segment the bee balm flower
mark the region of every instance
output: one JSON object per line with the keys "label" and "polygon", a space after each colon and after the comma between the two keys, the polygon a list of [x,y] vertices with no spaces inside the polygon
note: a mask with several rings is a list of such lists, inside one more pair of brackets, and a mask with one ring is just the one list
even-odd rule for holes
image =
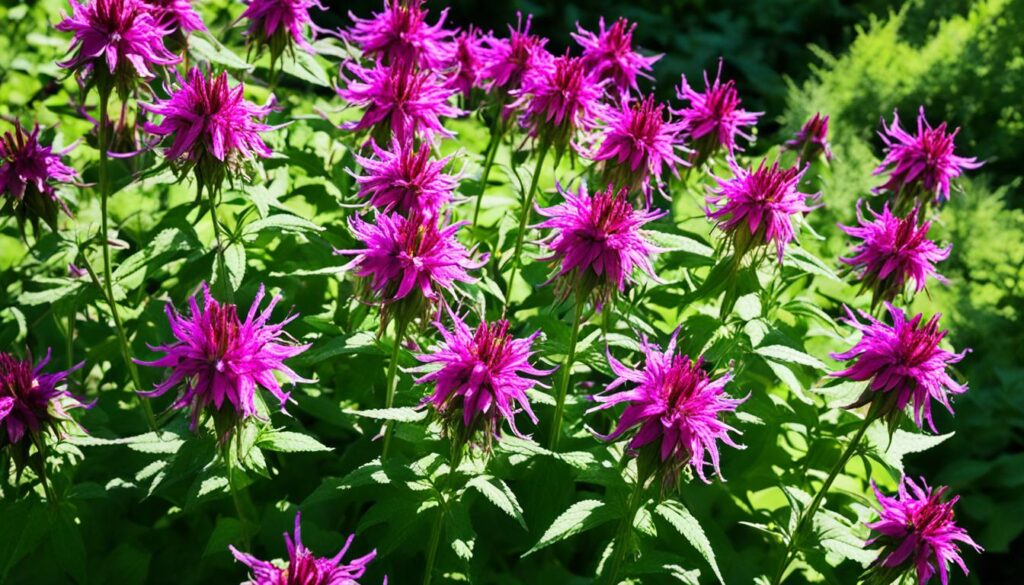
{"label": "bee balm flower", "polygon": [[873,291],[873,306],[880,300],[891,301],[905,289],[907,281],[913,281],[915,293],[923,290],[929,275],[945,283],[945,280],[935,271],[935,264],[948,258],[952,245],[941,248],[927,238],[931,223],[927,221],[918,226],[916,209],[903,219],[893,215],[886,204],[881,213],[872,211],[874,218],[870,220],[864,217],[858,204],[859,227],[839,226],[843,231],[860,240],[853,248],[854,255],[849,258],[839,258],[842,262],[854,268],[865,287]]}
{"label": "bee balm flower", "polygon": [[793,151],[798,153],[800,162],[810,162],[823,154],[827,161],[832,159],[832,154],[828,141],[828,130],[829,116],[822,117],[819,113],[815,113],[813,117],[808,120],[794,138],[786,142],[782,148]]}
{"label": "bee balm flower", "polygon": [[593,69],[593,74],[599,79],[608,79],[621,96],[628,96],[630,91],[638,91],[638,76],[651,77],[646,73],[652,70],[654,63],[660,59],[661,55],[646,57],[635,51],[632,45],[633,33],[636,27],[635,23],[631,24],[624,18],[620,18],[607,30],[602,16],[599,21],[599,28],[597,33],[586,31],[577,22],[577,32],[570,35],[583,49],[582,57],[585,64]]}
{"label": "bee balm flower", "polygon": [[313,8],[327,10],[318,0],[247,0],[247,7],[240,17],[247,19],[249,23],[246,33],[249,41],[259,47],[268,46],[272,56],[275,60],[287,49],[295,45],[310,53],[316,52],[306,37],[306,28],[316,28],[308,12]]}
{"label": "bee balm flower", "polygon": [[342,549],[333,557],[317,557],[302,544],[300,527],[301,513],[296,512],[294,537],[285,533],[284,537],[288,554],[288,563],[283,566],[267,561],[259,560],[250,554],[239,551],[233,546],[228,547],[238,561],[250,568],[252,578],[244,585],[357,585],[356,579],[363,577],[367,566],[376,556],[376,550],[347,563],[342,563],[342,559],[349,549],[354,539],[354,535],[350,535]]}
{"label": "bee balm flower", "polygon": [[448,85],[454,89],[466,99],[470,98],[473,89],[481,86],[485,55],[484,38],[478,28],[471,25],[467,30],[459,32],[455,38],[452,60],[456,69],[455,73],[450,76]]}
{"label": "bee balm flower", "polygon": [[347,36],[362,49],[364,55],[375,58],[387,65],[404,64],[427,70],[436,70],[445,66],[450,59],[450,42],[454,32],[443,27],[449,9],[442,10],[437,23],[433,25],[427,24],[428,11],[423,8],[425,0],[385,0],[383,12],[374,14],[371,19],[361,19],[349,13],[354,23]]}
{"label": "bee balm flower", "polygon": [[982,548],[973,541],[964,529],[956,525],[953,508],[959,497],[943,501],[949,488],[943,486],[933,490],[922,478],[920,486],[905,475],[900,481],[896,497],[887,497],[872,483],[880,508],[880,520],[866,525],[876,534],[865,544],[881,546],[881,551],[870,571],[880,578],[878,582],[892,583],[903,574],[915,572],[919,585],[925,585],[937,572],[943,585],[948,585],[949,565],[954,562],[965,574],[969,572],[961,556],[958,543],[963,543],[981,552]]}
{"label": "bee balm flower", "polygon": [[524,24],[521,12],[517,14],[517,27],[509,26],[509,37],[505,39],[490,37],[484,40],[488,47],[485,53],[485,67],[482,73],[483,78],[490,80],[490,87],[508,92],[519,88],[524,78],[530,73],[550,66],[552,58],[545,47],[548,40],[529,33],[533,15],[527,16]]}
{"label": "bee balm flower", "polygon": [[627,446],[634,456],[647,446],[662,467],[664,485],[674,485],[679,472],[688,465],[704,481],[710,483],[705,470],[709,462],[715,473],[721,478],[719,441],[734,448],[744,448],[734,442],[729,433],[738,431],[721,421],[721,415],[735,410],[745,399],[732,399],[723,391],[730,378],[728,373],[715,380],[704,370],[703,357],[693,361],[688,356],[675,354],[678,330],[672,337],[664,352],[644,338],[641,346],[645,357],[643,367],[636,369],[628,368],[608,354],[609,365],[618,377],[606,389],[606,393],[628,382],[633,388],[609,395],[596,395],[592,399],[600,404],[587,413],[609,408],[625,402],[626,407],[615,429],[608,435],[598,435],[604,440],[613,441],[632,429],[639,427]]}
{"label": "bee balm flower", "polygon": [[262,284],[243,322],[233,304],[222,304],[212,297],[205,282],[202,286],[203,303],[201,308],[194,295],[189,300],[190,315],[178,314],[169,303],[166,312],[176,342],[150,348],[166,355],[154,361],[135,360],[139,365],[169,369],[168,377],[151,391],[139,392],[145,397],[158,397],[173,389],[182,388],[171,408],[178,409],[191,408],[191,428],[195,430],[203,413],[224,415],[232,422],[257,415],[255,396],[257,386],[261,386],[279,400],[282,412],[291,395],[284,391],[275,376],[275,371],[291,382],[312,382],[297,375],[284,361],[305,351],[310,346],[290,344],[284,340],[284,327],[299,315],[291,315],[278,324],[268,324],[271,314],[281,297],[274,296],[267,307],[258,313],[265,292]]}
{"label": "bee balm flower", "polygon": [[[923,106],[919,110],[916,135],[911,135],[900,127],[898,113],[894,112],[893,123],[887,127],[883,124],[883,131],[880,135],[886,146],[886,157],[874,172],[875,176],[887,172],[890,177],[885,184],[877,188],[875,192],[889,191],[895,195],[898,208],[911,206],[915,201],[924,204],[933,201],[937,203],[950,200],[950,182],[961,175],[965,169],[975,169],[983,165],[974,158],[961,157],[954,154],[954,140],[959,128],[950,133],[946,132],[947,126],[945,122],[936,128],[927,123]],[[925,198],[919,201],[920,195]]]}
{"label": "bee balm flower", "polygon": [[544,245],[553,253],[543,261],[555,260],[561,265],[552,280],[561,279],[561,295],[566,296],[574,292],[580,302],[592,297],[598,311],[609,300],[615,291],[624,292],[627,281],[632,281],[635,269],[639,268],[656,280],[650,258],[657,251],[645,238],[640,229],[644,224],[663,216],[665,212],[635,210],[629,202],[625,190],[615,191],[612,187],[589,196],[585,186],[581,186],[577,192],[561,191],[566,202],[547,209],[538,209],[538,213],[548,218],[537,226],[552,229],[553,233]]}
{"label": "bee balm flower", "polygon": [[526,392],[538,385],[543,386],[536,380],[525,376],[546,376],[555,370],[539,370],[530,364],[532,342],[539,335],[539,331],[524,339],[514,338],[509,331],[509,322],[502,320],[492,323],[483,322],[473,332],[458,315],[451,313],[454,328],[449,332],[439,321],[436,326],[443,339],[442,344],[428,353],[415,356],[422,362],[439,365],[440,369],[415,380],[417,384],[434,383],[434,392],[423,401],[432,404],[442,416],[457,424],[460,420],[467,435],[481,428],[488,437],[499,438],[502,420],[507,421],[514,435],[522,437],[515,423],[515,414],[522,409],[535,425],[538,420],[530,406]]}
{"label": "bee balm flower", "polygon": [[79,407],[91,408],[91,404],[84,403],[66,390],[62,383],[71,372],[79,368],[81,363],[70,370],[51,373],[42,372],[50,360],[50,351],[34,366],[31,360],[21,360],[8,353],[0,352],[0,448],[9,445],[22,447],[27,455],[28,443],[22,443],[24,438],[39,439],[43,433],[50,432],[58,436],[63,436],[62,425],[74,423],[66,410]]}
{"label": "bee balm flower", "polygon": [[457,186],[457,178],[442,172],[451,157],[434,161],[430,147],[422,144],[417,150],[410,142],[403,143],[393,140],[390,152],[370,143],[376,158],[366,158],[356,155],[356,161],[366,173],[356,177],[360,197],[368,197],[371,205],[385,212],[397,211],[405,215],[417,209],[426,215],[436,217],[442,206],[451,200],[453,191]]}
{"label": "bee balm flower", "polygon": [[736,143],[737,135],[751,142],[754,138],[744,131],[744,127],[755,125],[762,112],[749,112],[741,108],[741,102],[733,80],[721,83],[722,60],[720,60],[715,82],[710,82],[706,70],[704,74],[705,90],[702,94],[698,92],[689,85],[684,74],[677,92],[678,99],[688,102],[687,106],[672,113],[679,116],[686,125],[688,136],[694,143],[696,157],[693,161],[694,165],[699,165],[712,156],[719,148],[723,148],[732,156],[739,148]]}
{"label": "bee balm flower", "polygon": [[4,200],[3,209],[16,217],[22,229],[27,221],[38,233],[39,221],[43,221],[53,230],[57,229],[58,208],[70,217],[70,210],[57,193],[54,184],[74,182],[78,176],[76,172],[61,161],[61,156],[71,149],[55,152],[50,147],[41,145],[39,141],[40,128],[37,124],[30,133],[25,132],[20,125],[16,124],[13,132],[6,132],[0,139],[0,197]]}
{"label": "bee balm flower", "polygon": [[202,20],[192,5],[192,0],[144,0],[151,8],[161,27],[171,30],[176,30],[184,33],[207,30]]}
{"label": "bee balm flower", "polygon": [[931,401],[936,400],[951,413],[950,395],[962,394],[968,390],[967,384],[957,384],[947,373],[948,366],[959,362],[967,352],[954,353],[938,347],[947,332],[938,329],[939,313],[925,323],[921,313],[909,320],[903,310],[885,303],[894,325],[886,325],[865,312],[859,311],[867,323],[860,323],[849,309],[847,323],[862,333],[861,339],[850,350],[831,356],[837,360],[854,362],[846,369],[831,375],[855,381],[871,381],[867,388],[852,408],[879,401],[877,413],[894,423],[907,405],[911,405],[915,424],[923,429],[923,418],[936,433],[931,411]]}

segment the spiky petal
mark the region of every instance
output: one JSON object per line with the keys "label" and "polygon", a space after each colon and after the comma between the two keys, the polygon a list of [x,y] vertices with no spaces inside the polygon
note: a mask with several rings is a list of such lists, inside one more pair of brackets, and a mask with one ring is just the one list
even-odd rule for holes
{"label": "spiky petal", "polygon": [[624,292],[627,282],[633,282],[633,274],[637,267],[656,280],[651,260],[652,255],[659,251],[647,241],[641,230],[643,225],[665,215],[665,211],[635,210],[628,199],[628,191],[609,188],[590,195],[584,184],[575,192],[560,190],[566,201],[548,209],[538,209],[538,213],[547,218],[537,227],[552,230],[551,236],[542,243],[552,254],[541,261],[555,261],[559,266],[551,280],[559,280],[562,297],[574,293],[580,301],[592,300],[599,311],[615,292]]}
{"label": "spiky petal", "polygon": [[949,489],[943,485],[933,490],[922,477],[919,485],[904,475],[900,481],[896,497],[887,497],[872,481],[872,486],[880,507],[880,519],[866,525],[875,534],[865,545],[878,545],[881,549],[870,570],[883,576],[886,583],[903,574],[915,571],[918,585],[925,585],[937,572],[943,585],[948,585],[950,563],[956,563],[966,576],[969,572],[961,555],[959,542],[971,547],[978,552],[982,552],[982,548],[970,538],[966,531],[955,524],[954,507],[960,496],[944,501]]}
{"label": "spiky petal", "polygon": [[862,333],[861,338],[849,351],[833,354],[833,358],[842,361],[854,361],[847,369],[830,374],[856,381],[870,381],[868,387],[852,408],[879,401],[877,412],[894,423],[907,405],[911,405],[914,423],[923,430],[924,420],[936,432],[931,409],[933,399],[953,413],[949,397],[967,392],[968,386],[954,381],[947,371],[950,365],[958,363],[969,350],[957,353],[940,348],[940,343],[948,332],[938,328],[940,313],[925,322],[921,313],[909,319],[904,311],[887,302],[886,307],[893,324],[887,325],[864,311],[858,311],[866,322],[862,324],[848,307],[846,323]]}
{"label": "spiky petal", "polygon": [[686,126],[687,137],[693,141],[696,156],[693,162],[698,165],[723,147],[732,156],[738,149],[737,136],[752,142],[753,136],[743,129],[755,125],[762,112],[749,112],[741,108],[741,101],[733,79],[722,83],[721,76],[723,61],[719,60],[718,71],[713,83],[704,71],[705,90],[702,94],[689,85],[684,74],[676,91],[677,98],[686,102],[687,106],[672,112],[682,119]]}
{"label": "spiky petal", "polygon": [[738,431],[721,420],[722,414],[732,412],[747,399],[731,399],[723,390],[732,377],[727,373],[714,380],[704,368],[703,356],[695,360],[676,353],[677,330],[664,351],[643,337],[641,347],[645,357],[642,367],[630,369],[608,354],[609,363],[617,378],[604,389],[606,393],[628,383],[633,387],[613,394],[599,394],[591,398],[600,404],[590,409],[588,413],[609,408],[625,402],[626,407],[614,430],[609,435],[598,435],[604,440],[613,441],[634,428],[639,428],[627,445],[633,455],[648,446],[662,464],[663,483],[673,485],[680,470],[688,465],[704,482],[710,482],[705,469],[710,464],[714,473],[721,477],[719,442],[735,448],[744,448],[734,442],[729,433]]}
{"label": "spiky petal", "polygon": [[283,412],[291,394],[283,389],[275,376],[276,371],[292,383],[313,381],[301,377],[283,362],[305,351],[310,345],[298,345],[287,341],[284,327],[299,315],[295,314],[276,324],[269,323],[273,309],[282,298],[278,295],[273,296],[267,307],[260,312],[259,307],[265,295],[265,288],[261,285],[244,321],[240,319],[235,305],[218,303],[203,282],[201,307],[194,294],[189,300],[189,315],[180,314],[168,303],[165,310],[175,342],[149,348],[165,355],[153,361],[134,360],[139,365],[169,369],[168,376],[151,391],[139,392],[145,397],[158,397],[173,389],[181,390],[171,409],[191,409],[191,429],[197,429],[202,414],[224,414],[234,421],[258,415],[255,401],[257,386],[261,386],[278,399]]}
{"label": "spiky petal", "polygon": [[553,60],[550,66],[537,68],[524,78],[521,89],[515,92],[516,101],[509,105],[510,109],[524,108],[520,123],[528,130],[530,135],[549,142],[559,153],[573,142],[579,132],[586,132],[595,128],[604,109],[601,102],[604,91],[602,85],[580,58],[566,54]]}
{"label": "spiky petal", "polygon": [[81,363],[68,370],[51,373],[43,373],[51,358],[50,350],[35,366],[30,359],[21,360],[8,353],[0,352],[0,448],[9,445],[20,445],[25,438],[35,439],[48,432],[58,437],[64,436],[63,426],[75,423],[66,410],[80,407],[91,408],[92,404],[88,404],[71,394],[62,383],[70,373],[81,367]]}
{"label": "spiky petal", "polygon": [[484,55],[485,65],[482,75],[484,79],[490,80],[487,87],[507,92],[519,89],[525,77],[534,71],[551,66],[552,57],[545,47],[549,40],[530,33],[532,15],[528,15],[524,21],[522,13],[518,11],[516,27],[509,26],[509,38],[489,37],[485,39],[486,50]]}
{"label": "spiky petal", "polygon": [[455,71],[449,78],[448,85],[454,89],[466,99],[470,97],[474,88],[482,87],[485,62],[485,37],[477,27],[471,25],[465,30],[460,32],[455,36],[453,54],[451,58]]}
{"label": "spiky petal", "polygon": [[333,557],[318,557],[310,550],[303,545],[301,538],[301,513],[297,512],[295,517],[294,536],[285,533],[284,538],[288,554],[288,562],[285,566],[258,559],[252,555],[240,551],[233,546],[228,547],[238,561],[249,567],[251,573],[250,578],[244,585],[358,585],[357,580],[364,575],[368,564],[376,558],[376,550],[346,563],[341,562],[352,544],[355,535],[350,535],[341,550]]}
{"label": "spiky petal", "polygon": [[585,30],[577,22],[577,32],[570,35],[582,48],[584,62],[598,79],[608,80],[622,98],[628,95],[630,91],[639,92],[638,77],[648,77],[654,63],[660,59],[661,55],[643,56],[633,48],[633,34],[637,25],[619,17],[610,28],[606,28],[604,18],[601,16],[597,33]]}
{"label": "spiky petal", "polygon": [[22,228],[27,221],[37,231],[41,219],[53,230],[57,229],[58,208],[71,217],[70,210],[55,188],[55,184],[75,182],[78,178],[77,172],[63,163],[60,158],[72,148],[56,152],[49,146],[43,146],[39,140],[41,128],[36,124],[30,133],[24,131],[20,124],[16,123],[13,132],[6,132],[0,139],[0,197],[4,211],[14,214]]}
{"label": "spiky petal", "polygon": [[823,155],[827,161],[832,159],[832,154],[828,140],[828,134],[829,116],[823,116],[819,113],[815,113],[802,127],[794,137],[783,145],[784,149],[796,152],[802,162],[809,162]]}
{"label": "spiky petal", "polygon": [[208,30],[192,4],[192,0],[144,0],[152,9],[160,26],[170,30],[175,30],[185,33]]}
{"label": "spiky petal", "polygon": [[368,19],[358,18],[350,12],[349,16],[355,22],[347,34],[348,38],[362,49],[364,55],[375,58],[387,65],[405,64],[428,70],[437,70],[447,65],[451,56],[451,40],[455,32],[444,27],[448,9],[442,10],[437,23],[433,25],[427,24],[428,10],[424,9],[425,0],[384,0],[384,10]]}
{"label": "spiky petal", "polygon": [[454,326],[449,332],[439,320],[434,324],[443,338],[442,343],[427,353],[415,355],[421,362],[440,365],[439,369],[416,380],[418,384],[434,384],[434,392],[423,401],[429,403],[444,417],[456,424],[460,422],[463,429],[470,434],[482,429],[487,437],[499,438],[502,421],[507,421],[514,435],[523,438],[515,422],[515,415],[523,410],[535,425],[538,420],[531,408],[526,392],[537,386],[546,387],[537,380],[527,376],[546,376],[554,371],[537,369],[530,363],[532,342],[539,336],[539,331],[524,339],[516,338],[509,332],[509,323],[503,319],[492,323],[481,322],[474,332],[456,313],[449,311]]}
{"label": "spiky petal", "polygon": [[275,59],[291,46],[295,45],[310,53],[316,52],[307,36],[307,29],[312,29],[315,33],[316,27],[310,15],[310,9],[327,10],[319,0],[246,0],[247,6],[240,18],[248,20],[248,26],[246,32],[249,42],[261,46],[268,46]]}

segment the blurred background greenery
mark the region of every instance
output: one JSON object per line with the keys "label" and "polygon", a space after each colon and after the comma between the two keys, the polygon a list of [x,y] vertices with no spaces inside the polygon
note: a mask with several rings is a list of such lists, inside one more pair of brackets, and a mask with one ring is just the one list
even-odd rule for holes
{"label": "blurred background greenery", "polygon": [[[759,129],[762,150],[785,138],[815,111],[831,115],[835,160],[823,190],[827,209],[814,218],[833,258],[845,252],[846,243],[834,224],[852,222],[855,202],[879,182],[871,174],[880,157],[879,120],[898,109],[911,124],[918,107],[924,105],[932,124],[945,120],[960,128],[958,153],[986,160],[985,166],[966,180],[933,229],[938,239],[954,242],[954,253],[942,269],[951,286],[935,286],[917,302],[917,310],[942,312],[954,346],[973,348],[959,370],[973,388],[957,404],[956,437],[909,461],[908,472],[950,486],[962,495],[960,519],[988,551],[974,562],[970,583],[1020,583],[1018,571],[1024,552],[1024,340],[1021,315],[1024,307],[1024,200],[1019,172],[1024,164],[1024,0],[916,0],[908,2],[813,0],[672,0],[634,0],[627,3],[604,0],[565,2],[456,0],[430,3],[435,11],[448,4],[451,24],[473,23],[502,34],[517,10],[535,15],[535,31],[551,38],[550,50],[564,51],[577,22],[592,30],[601,16],[610,21],[622,15],[639,24],[634,40],[651,53],[663,53],[652,88],[661,99],[673,99],[680,73],[695,77],[724,57],[726,75],[736,79],[747,107],[767,112]],[[379,9],[379,0],[329,0],[330,12],[322,16],[324,26],[346,26],[348,9],[362,16]]]}

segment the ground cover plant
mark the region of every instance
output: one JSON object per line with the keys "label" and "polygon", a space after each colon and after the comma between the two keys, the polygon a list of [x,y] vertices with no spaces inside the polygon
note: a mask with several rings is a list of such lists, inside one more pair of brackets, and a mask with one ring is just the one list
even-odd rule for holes
{"label": "ground cover plant", "polygon": [[[362,583],[921,583],[966,580],[989,548],[1006,551],[1024,526],[983,509],[981,499],[1012,489],[1020,402],[1009,395],[1020,369],[997,360],[974,315],[1014,324],[1024,257],[1019,213],[1007,209],[1009,140],[983,148],[947,104],[971,97],[966,81],[949,91],[877,82],[870,105],[836,71],[857,68],[869,79],[889,79],[880,52],[943,60],[964,46],[993,53],[1014,26],[1015,3],[989,2],[945,18],[927,49],[881,48],[920,7],[889,14],[791,91],[787,111],[756,112],[723,53],[689,74],[663,69],[678,61],[635,43],[636,23],[618,17],[580,23],[553,42],[539,34],[532,13],[508,11],[506,27],[486,31],[419,0],[397,0],[348,16],[313,0],[41,0],[2,8],[9,61],[1,66],[0,241],[0,583]],[[969,448],[958,435],[963,404],[972,430],[1001,412],[1008,432]],[[970,121],[1013,134],[1015,115],[1001,108],[998,121],[972,111]],[[950,446],[961,467],[907,463]],[[994,163],[998,190],[972,180]],[[972,402],[976,381],[995,390],[988,402]],[[994,95],[998,84],[983,72],[971,81]],[[1008,233],[998,242],[985,241],[984,226]],[[956,327],[975,334],[974,354]]]}

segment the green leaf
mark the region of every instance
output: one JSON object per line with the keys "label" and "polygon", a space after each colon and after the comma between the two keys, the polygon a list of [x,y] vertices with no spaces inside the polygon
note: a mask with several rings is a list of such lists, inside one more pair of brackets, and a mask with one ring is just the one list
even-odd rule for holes
{"label": "green leaf", "polygon": [[326,342],[319,343],[293,360],[294,363],[304,366],[314,365],[340,355],[354,354],[365,355],[386,355],[385,351],[379,346],[377,337],[373,332],[361,331],[350,335],[329,338]]}
{"label": "green leaf", "polygon": [[544,533],[536,544],[522,556],[524,557],[546,547],[580,533],[594,528],[612,520],[616,517],[614,511],[602,501],[590,499],[577,502],[556,518],[552,524]]}
{"label": "green leaf", "polygon": [[34,306],[54,303],[64,298],[70,297],[86,287],[86,283],[78,281],[71,281],[71,282],[41,291],[27,292],[21,293],[18,297],[18,304],[25,306]]}
{"label": "green leaf", "polygon": [[200,33],[190,35],[188,45],[190,52],[200,59],[212,64],[221,65],[229,69],[250,72],[253,67],[214,38],[208,33]]}
{"label": "green leaf", "polygon": [[736,302],[734,309],[743,321],[749,321],[762,315],[762,306],[759,298],[756,293],[751,293],[740,297]]}
{"label": "green leaf", "polygon": [[283,58],[282,71],[296,77],[301,80],[323,87],[331,87],[330,81],[327,77],[322,66],[313,55],[301,50],[292,51],[293,58]]}
{"label": "green leaf", "polygon": [[812,367],[824,371],[830,370],[826,364],[814,357],[802,351],[787,346],[779,345],[771,345],[754,349],[757,354],[769,359],[787,363],[793,363]]}
{"label": "green leaf", "polygon": [[417,422],[426,418],[428,414],[426,410],[409,407],[402,407],[398,408],[394,408],[358,410],[345,411],[351,415],[380,420],[386,420],[402,422]]}
{"label": "green leaf", "polygon": [[226,553],[229,545],[239,545],[243,537],[243,531],[241,522],[237,519],[233,517],[219,517],[213,531],[210,535],[202,556],[218,555],[222,555]]}
{"label": "green leaf", "polygon": [[700,524],[684,505],[674,500],[665,500],[656,506],[655,513],[670,523],[675,530],[688,541],[709,564],[721,584],[725,583],[709,540]]}
{"label": "green leaf", "polygon": [[951,432],[943,435],[934,435],[910,432],[898,429],[890,436],[887,425],[882,424],[874,424],[867,430],[867,436],[869,447],[879,460],[901,473],[903,472],[903,458],[909,454],[923,452],[936,446],[953,437],[955,433]]}
{"label": "green leaf", "polygon": [[262,433],[257,441],[257,445],[262,448],[272,451],[281,452],[320,452],[331,451],[332,449],[322,444],[316,439],[312,437],[301,433],[286,431],[278,431],[266,431]]}
{"label": "green leaf", "polygon": [[487,475],[478,475],[469,480],[466,485],[477,490],[501,510],[513,518],[525,529],[527,528],[523,515],[523,510],[513,492],[503,480]]}
{"label": "green leaf", "polygon": [[233,242],[224,251],[224,260],[230,285],[233,290],[237,290],[241,287],[244,277],[246,269],[246,252],[244,247],[241,243]]}
{"label": "green leaf", "polygon": [[714,254],[713,248],[697,240],[686,236],[654,230],[644,230],[643,235],[653,244],[657,247],[665,251],[672,252],[680,251],[707,258],[713,258]]}
{"label": "green leaf", "polygon": [[785,256],[784,265],[797,268],[802,271],[814,275],[818,275],[837,282],[843,282],[832,269],[820,259],[806,250],[799,247],[791,246],[786,249]]}
{"label": "green leaf", "polygon": [[467,509],[463,506],[455,505],[445,517],[447,532],[450,536],[452,549],[460,559],[467,562],[472,561],[476,538],[476,534],[472,527]]}
{"label": "green leaf", "polygon": [[308,220],[291,214],[276,214],[252,222],[246,226],[243,232],[243,238],[250,241],[256,238],[258,234],[265,230],[269,230],[287,233],[302,233],[323,231],[323,228]]}

